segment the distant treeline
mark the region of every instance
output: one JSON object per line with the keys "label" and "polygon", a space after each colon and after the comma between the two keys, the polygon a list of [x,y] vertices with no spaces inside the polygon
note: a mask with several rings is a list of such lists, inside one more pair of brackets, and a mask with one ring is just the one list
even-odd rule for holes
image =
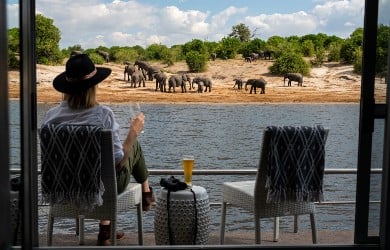
{"label": "distant treeline", "polygon": [[[250,34],[248,27],[241,23],[232,27],[232,32],[218,42],[203,41],[199,39],[194,39],[184,44],[169,46],[158,44],[153,44],[145,48],[138,45],[132,46],[113,46],[109,48],[102,46],[97,48],[83,49],[79,44],[60,50],[59,45],[61,37],[60,30],[53,24],[53,20],[38,14],[36,18],[36,55],[37,63],[52,65],[60,64],[75,51],[88,54],[96,64],[102,64],[108,61],[118,63],[133,62],[137,60],[152,61],[160,61],[170,66],[179,61],[186,61],[190,71],[195,72],[202,72],[206,70],[209,61],[219,59],[225,60],[240,57],[244,60],[269,59],[274,60],[274,64],[270,68],[270,73],[281,74],[288,72],[299,72],[305,75],[309,74],[310,67],[319,66],[325,62],[340,62],[354,65],[354,69],[357,73],[361,73],[362,63],[363,28],[358,28],[346,39],[335,36],[329,36],[323,33],[284,37],[278,36],[272,36],[265,41]],[[376,72],[381,73],[387,70],[387,61],[390,26],[379,25],[377,35],[377,59]],[[20,65],[17,57],[19,53],[19,28],[8,29],[9,67],[16,68]]]}

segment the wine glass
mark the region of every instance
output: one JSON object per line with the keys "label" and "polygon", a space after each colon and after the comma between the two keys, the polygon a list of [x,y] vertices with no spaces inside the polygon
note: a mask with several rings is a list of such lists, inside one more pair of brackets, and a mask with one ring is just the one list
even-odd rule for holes
{"label": "wine glass", "polygon": [[[132,103],[131,103],[129,108],[130,110],[131,121],[132,120],[134,120],[138,115],[141,111],[140,104],[138,102],[134,102]],[[144,133],[144,130],[143,130],[139,133]]]}

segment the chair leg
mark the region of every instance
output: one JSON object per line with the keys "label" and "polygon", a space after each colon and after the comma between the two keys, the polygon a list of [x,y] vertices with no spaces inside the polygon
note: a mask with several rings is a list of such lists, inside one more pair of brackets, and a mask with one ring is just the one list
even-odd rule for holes
{"label": "chair leg", "polygon": [[316,224],[315,215],[313,212],[311,215],[310,213],[310,217],[312,232],[312,236],[313,244],[317,244],[318,243],[317,234]]}
{"label": "chair leg", "polygon": [[111,219],[110,223],[111,227],[110,226],[111,233],[110,231],[111,240],[111,244],[112,246],[116,246],[117,243],[116,242],[117,239],[116,238],[117,225],[116,216],[115,217]]}
{"label": "chair leg", "polygon": [[48,217],[47,232],[47,245],[50,246],[52,245],[53,229],[54,219],[55,218],[51,216],[51,214],[50,212]]}
{"label": "chair leg", "polygon": [[76,228],[76,236],[79,236],[79,222],[78,218],[75,218]]}
{"label": "chair leg", "polygon": [[[84,245],[85,241],[84,243],[84,216],[78,216],[77,220],[76,218],[77,223],[76,224],[76,229],[78,226],[79,234],[79,245]],[[77,232],[77,229],[76,230]]]}
{"label": "chair leg", "polygon": [[279,217],[275,217],[274,220],[274,234],[273,241],[276,242],[279,240],[279,223],[280,219]]}
{"label": "chair leg", "polygon": [[297,233],[298,231],[299,221],[298,218],[299,220],[298,216],[300,215],[294,215],[294,233]]}
{"label": "chair leg", "polygon": [[143,245],[144,244],[143,237],[143,226],[142,209],[142,203],[136,205],[137,213],[138,229],[138,237],[139,245]]}
{"label": "chair leg", "polygon": [[255,243],[257,244],[261,244],[261,230],[260,219],[255,213]]}
{"label": "chair leg", "polygon": [[220,244],[222,245],[224,244],[225,232],[226,215],[226,209],[227,203],[223,201],[221,205],[221,216],[220,233]]}

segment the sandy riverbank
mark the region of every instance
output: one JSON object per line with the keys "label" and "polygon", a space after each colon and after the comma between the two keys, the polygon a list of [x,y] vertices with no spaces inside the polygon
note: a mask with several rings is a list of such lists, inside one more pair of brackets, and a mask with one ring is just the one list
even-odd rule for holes
{"label": "sandy riverbank", "polygon": [[[322,67],[312,68],[309,76],[304,77],[303,87],[298,87],[295,81],[290,87],[284,86],[283,77],[271,75],[268,68],[274,62],[267,60],[259,60],[255,62],[249,63],[241,59],[234,59],[230,60],[223,60],[209,61],[207,71],[199,74],[191,73],[192,77],[200,75],[210,77],[213,83],[212,92],[202,93],[197,93],[195,88],[186,93],[182,93],[178,87],[174,93],[155,91],[155,82],[146,81],[146,87],[136,88],[130,88],[130,83],[124,80],[124,65],[111,63],[103,65],[112,69],[113,73],[103,83],[99,84],[98,95],[98,101],[106,103],[118,103],[134,101],[150,103],[199,103],[203,102],[208,103],[358,103],[360,99],[361,77],[354,73],[351,65],[332,63],[325,63]],[[62,98],[61,94],[55,91],[52,86],[52,79],[64,70],[65,66],[55,66],[37,65],[37,96],[38,102],[58,102]],[[263,77],[267,81],[266,94],[251,94],[244,89],[240,91],[233,87],[234,81],[237,77],[244,79]],[[9,98],[19,98],[19,73],[15,71],[10,71],[9,78]],[[157,63],[149,63],[158,67],[169,75],[189,71],[185,62],[179,62],[170,67]],[[378,101],[385,100],[386,84],[376,84],[375,96]]]}

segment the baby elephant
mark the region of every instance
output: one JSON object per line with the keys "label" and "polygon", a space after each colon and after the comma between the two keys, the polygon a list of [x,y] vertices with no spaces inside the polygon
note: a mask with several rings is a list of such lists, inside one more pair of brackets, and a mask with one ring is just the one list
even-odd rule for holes
{"label": "baby elephant", "polygon": [[208,89],[210,93],[211,92],[212,84],[212,82],[210,78],[204,77],[195,77],[192,81],[192,87],[194,90],[194,83],[198,84],[198,92],[201,93],[203,92],[203,86],[205,87],[205,91],[206,93]]}
{"label": "baby elephant", "polygon": [[235,83],[233,87],[234,89],[237,84],[237,86],[238,90],[242,90],[243,82],[243,80],[239,78],[235,78],[237,79],[234,79]]}
{"label": "baby elephant", "polygon": [[298,86],[302,86],[303,81],[303,77],[302,74],[298,73],[287,73],[285,74],[284,75],[284,86],[285,84],[285,80],[288,79],[288,86],[291,86],[291,81],[295,81],[298,82]]}
{"label": "baby elephant", "polygon": [[255,95],[256,93],[256,88],[261,88],[261,90],[260,94],[265,94],[265,87],[267,83],[264,78],[261,78],[257,79],[248,79],[246,82],[245,86],[245,90],[247,90],[247,85],[251,85],[250,94],[252,94],[252,90],[254,90]]}

